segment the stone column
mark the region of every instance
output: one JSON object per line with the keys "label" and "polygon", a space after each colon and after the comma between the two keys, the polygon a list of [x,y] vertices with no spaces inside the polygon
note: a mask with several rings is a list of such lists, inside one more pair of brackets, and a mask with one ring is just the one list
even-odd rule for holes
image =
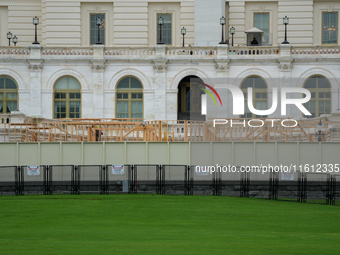
{"label": "stone column", "polygon": [[41,55],[41,50],[42,46],[40,45],[35,45],[31,44],[29,48],[30,48],[30,57],[28,60],[30,75],[30,109],[29,114],[33,116],[41,116],[42,114],[42,97],[41,93],[42,87],[41,81],[42,83],[42,72],[43,64],[42,66],[43,61]]}
{"label": "stone column", "polygon": [[158,120],[165,120],[166,118],[166,106],[167,108],[166,99],[166,73],[167,63],[168,61],[165,54],[166,52],[166,46],[164,45],[158,45],[160,46],[156,46],[156,56],[154,60],[153,59],[154,65],[154,82],[155,96],[154,105],[155,119]]}
{"label": "stone column", "polygon": [[103,118],[104,116],[104,79],[105,61],[106,61],[104,57],[104,46],[102,45],[94,45],[93,48],[93,59],[91,60],[92,64],[92,68],[93,72],[92,71],[93,95],[93,114],[92,114],[94,118]]}

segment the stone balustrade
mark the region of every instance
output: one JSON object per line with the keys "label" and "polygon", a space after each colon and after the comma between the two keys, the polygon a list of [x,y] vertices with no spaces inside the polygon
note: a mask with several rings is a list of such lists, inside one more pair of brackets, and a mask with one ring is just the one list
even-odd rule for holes
{"label": "stone balustrade", "polygon": [[166,51],[166,55],[169,56],[176,56],[180,55],[191,56],[215,56],[217,55],[217,51],[216,47],[183,47],[167,47]]}
{"label": "stone balustrade", "polygon": [[243,47],[239,46],[237,47],[230,47],[228,50],[229,55],[257,55],[255,56],[264,55],[278,55],[280,54],[280,50],[279,47],[267,47],[263,46],[253,47]]}
{"label": "stone balustrade", "polygon": [[0,49],[0,59],[19,59],[32,58],[32,51],[35,51],[34,57],[38,54],[43,59],[69,59],[76,59],[74,58],[89,59],[96,58],[95,51],[100,52],[101,58],[112,59],[128,59],[145,58],[152,59],[161,57],[167,59],[203,59],[218,59],[221,57],[225,59],[264,58],[279,58],[282,54],[284,48],[284,56],[294,58],[305,58],[308,54],[312,59],[314,55],[316,58],[325,57],[338,58],[340,53],[340,46],[298,46],[286,45],[282,49],[283,45],[277,46],[224,46],[213,47],[169,47],[165,46],[147,47],[105,47],[105,46],[64,48],[60,47],[4,47]]}
{"label": "stone balustrade", "polygon": [[17,47],[13,47],[13,46],[11,47],[4,47],[1,49],[0,50],[0,59],[3,58],[14,58],[12,57],[18,58],[27,57],[30,53],[30,52],[29,48]]}
{"label": "stone balustrade", "polygon": [[90,48],[84,49],[86,48],[75,48],[71,49],[67,48],[63,48],[57,49],[59,48],[49,49],[45,49],[45,46],[42,51],[42,55],[49,56],[61,56],[59,55],[66,56],[70,56],[74,55],[77,56],[81,56],[85,55],[88,56],[92,56],[93,54],[93,50]]}
{"label": "stone balustrade", "polygon": [[152,47],[148,47],[130,48],[131,47],[123,48],[111,47],[107,47],[103,50],[105,51],[105,56],[152,56],[156,54],[156,52],[154,48]]}
{"label": "stone balustrade", "polygon": [[333,47],[328,46],[324,46],[320,47],[321,46],[316,46],[314,47],[292,47],[291,54],[294,55],[311,55],[330,54],[339,54],[340,52],[340,47],[333,46]]}

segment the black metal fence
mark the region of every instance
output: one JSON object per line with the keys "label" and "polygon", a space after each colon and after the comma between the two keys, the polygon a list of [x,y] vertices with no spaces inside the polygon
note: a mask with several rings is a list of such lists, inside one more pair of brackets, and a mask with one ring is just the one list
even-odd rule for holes
{"label": "black metal fence", "polygon": [[276,172],[271,169],[262,174],[245,171],[241,171],[237,167],[237,173],[227,173],[219,171],[209,172],[198,170],[201,167],[182,165],[122,165],[117,171],[116,166],[108,165],[42,165],[33,170],[27,166],[0,166],[0,194],[22,195],[27,194],[43,194],[48,195],[56,193],[64,193],[74,195],[84,193],[97,193],[101,194],[120,193],[153,193],[161,195],[172,194],[197,195],[210,195],[219,196],[224,195],[246,197],[257,197],[271,199],[336,205],[340,204],[340,174],[300,172],[292,173],[289,179],[285,179],[282,172]]}

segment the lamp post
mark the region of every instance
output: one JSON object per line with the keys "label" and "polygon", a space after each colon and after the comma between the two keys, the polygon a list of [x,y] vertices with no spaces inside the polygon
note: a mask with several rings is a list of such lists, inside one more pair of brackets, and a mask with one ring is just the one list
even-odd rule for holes
{"label": "lamp post", "polygon": [[31,44],[40,44],[37,40],[37,26],[39,23],[39,18],[35,17],[33,19],[33,23],[35,26],[35,41]]}
{"label": "lamp post", "polygon": [[283,19],[283,23],[285,26],[285,38],[284,42],[281,43],[283,44],[289,44],[289,42],[287,40],[287,26],[289,23],[289,19],[286,15]]}
{"label": "lamp post", "polygon": [[9,41],[9,47],[10,45],[10,41],[12,38],[12,33],[9,31],[7,34],[7,38]]}
{"label": "lamp post", "polygon": [[186,33],[186,29],[184,26],[181,30],[181,34],[183,35],[183,47],[185,47],[185,44],[184,37]]}
{"label": "lamp post", "polygon": [[321,121],[321,118],[320,121],[317,126],[317,130],[318,142],[321,142],[322,140],[322,134],[321,134],[323,130],[323,125]]}
{"label": "lamp post", "polygon": [[12,40],[14,44],[15,47],[18,42],[18,37],[16,36],[14,36]]}
{"label": "lamp post", "polygon": [[158,20],[158,24],[160,28],[160,35],[159,40],[157,44],[164,44],[162,41],[162,25],[164,24],[164,20],[163,17],[159,17]]}
{"label": "lamp post", "polygon": [[234,46],[233,43],[234,45],[233,37],[235,33],[235,28],[233,27],[230,28],[230,33],[232,36],[232,46]]}
{"label": "lamp post", "polygon": [[218,44],[226,44],[226,42],[224,40],[224,26],[226,22],[226,20],[223,15],[221,19],[220,17],[220,23],[222,27],[222,38],[220,43]]}
{"label": "lamp post", "polygon": [[102,24],[102,20],[100,16],[99,15],[96,19],[96,24],[98,27],[98,40],[96,44],[96,45],[100,45],[102,44],[100,40],[100,25]]}

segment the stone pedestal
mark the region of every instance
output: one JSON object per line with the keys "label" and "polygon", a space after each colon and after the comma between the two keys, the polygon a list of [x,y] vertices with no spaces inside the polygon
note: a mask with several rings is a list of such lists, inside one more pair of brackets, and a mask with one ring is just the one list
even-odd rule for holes
{"label": "stone pedestal", "polygon": [[12,111],[11,114],[11,123],[24,123],[26,115],[22,113],[19,111]]}

